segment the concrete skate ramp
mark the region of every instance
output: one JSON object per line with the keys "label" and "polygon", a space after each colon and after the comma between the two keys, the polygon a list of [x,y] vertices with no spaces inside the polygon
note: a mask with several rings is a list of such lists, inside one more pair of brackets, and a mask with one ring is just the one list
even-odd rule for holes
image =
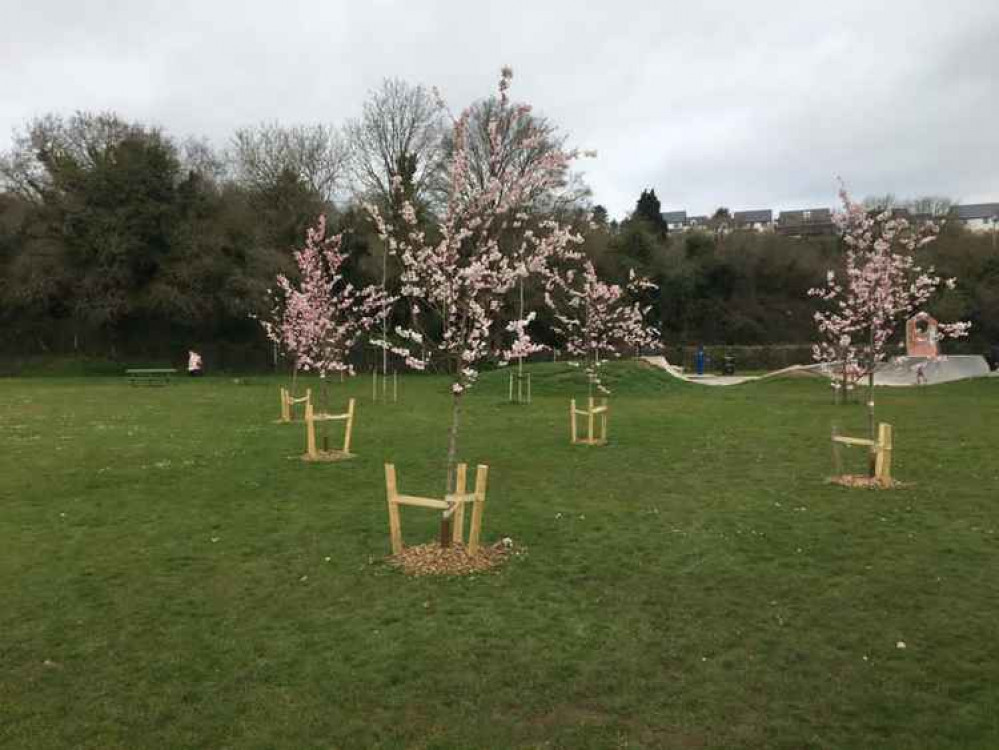
{"label": "concrete skate ramp", "polygon": [[821,365],[798,365],[792,366],[758,376],[730,376],[709,374],[699,375],[685,373],[682,369],[671,364],[662,356],[644,356],[642,360],[653,366],[664,370],[678,379],[697,384],[713,386],[730,386],[775,377],[827,377],[821,370]]}
{"label": "concrete skate ramp", "polygon": [[[901,387],[919,385],[919,370],[921,366],[925,379],[925,384],[929,385],[990,375],[988,364],[982,356],[947,356],[935,360],[919,357],[904,357],[882,364],[875,373],[874,383],[878,386]],[[675,377],[688,382],[714,386],[727,386],[776,377],[828,377],[832,367],[824,364],[796,365],[759,376],[742,376],[692,375],[671,364],[662,356],[647,356],[640,359],[653,366],[664,370]]]}
{"label": "concrete skate ramp", "polygon": [[952,355],[933,359],[921,357],[902,357],[879,365],[874,376],[874,383],[878,386],[900,387],[920,385],[919,373],[920,369],[925,377],[925,384],[929,385],[985,376],[990,375],[990,369],[984,357],[975,355],[965,356],[956,356]]}

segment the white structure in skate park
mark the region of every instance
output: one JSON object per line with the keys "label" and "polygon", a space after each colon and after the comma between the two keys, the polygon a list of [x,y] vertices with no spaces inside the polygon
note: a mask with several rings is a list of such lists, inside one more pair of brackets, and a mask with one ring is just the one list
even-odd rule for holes
{"label": "white structure in skate park", "polygon": [[745,376],[735,376],[707,374],[702,375],[688,374],[684,372],[683,368],[673,365],[663,356],[644,356],[639,359],[652,366],[665,371],[669,374],[686,382],[712,386],[729,386],[776,377],[826,377],[822,370],[823,365],[795,365],[761,375]]}
{"label": "white structure in skate park", "polygon": [[[926,313],[919,313],[906,323],[906,355],[878,364],[874,374],[874,386],[903,387],[937,384],[992,375],[984,357],[977,355],[940,355],[936,320]],[[683,381],[714,386],[729,386],[774,377],[791,377],[812,376],[836,378],[836,363],[792,366],[758,376],[691,375],[671,364],[662,356],[648,356],[641,359]]]}
{"label": "white structure in skate park", "polygon": [[938,321],[927,313],[921,312],[908,320],[906,326],[906,355],[880,364],[874,374],[874,384],[882,386],[903,386],[936,384],[977,377],[984,377],[990,375],[990,369],[984,357],[976,355],[941,355],[939,344]]}

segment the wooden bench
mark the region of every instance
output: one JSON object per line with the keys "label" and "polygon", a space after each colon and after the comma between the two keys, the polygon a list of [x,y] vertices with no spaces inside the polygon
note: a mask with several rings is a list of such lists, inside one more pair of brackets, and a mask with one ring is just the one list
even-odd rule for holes
{"label": "wooden bench", "polygon": [[127,369],[126,374],[129,378],[130,385],[134,386],[140,384],[152,386],[160,385],[164,386],[170,383],[171,377],[177,373],[177,370],[172,368],[139,368],[137,369]]}

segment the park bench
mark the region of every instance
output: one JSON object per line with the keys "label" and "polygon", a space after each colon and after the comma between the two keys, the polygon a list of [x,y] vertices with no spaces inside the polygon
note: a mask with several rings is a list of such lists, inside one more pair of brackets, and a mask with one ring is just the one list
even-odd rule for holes
{"label": "park bench", "polygon": [[177,373],[177,370],[172,368],[139,368],[137,369],[126,369],[126,375],[128,376],[130,384],[134,386],[141,384],[152,386],[159,385],[167,385],[170,381],[171,377]]}

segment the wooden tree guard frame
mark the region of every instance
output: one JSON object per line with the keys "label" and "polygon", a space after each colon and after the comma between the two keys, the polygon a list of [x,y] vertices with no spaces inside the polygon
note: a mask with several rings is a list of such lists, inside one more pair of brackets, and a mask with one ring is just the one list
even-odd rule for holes
{"label": "wooden tree guard frame", "polygon": [[[349,398],[347,412],[340,414],[315,414],[311,401],[306,403],[305,417],[307,449],[302,459],[312,461],[344,459],[354,457],[350,452],[354,416],[355,398]],[[325,421],[341,421],[345,421],[344,440],[342,450],[329,450],[321,451],[317,449],[315,423]]]}
{"label": "wooden tree guard frame", "polygon": [[874,479],[876,484],[883,488],[890,488],[893,484],[891,473],[893,452],[893,426],[888,423],[879,423],[878,430],[878,436],[876,440],[848,437],[839,434],[838,429],[834,426],[832,430],[832,438],[834,469],[837,475],[843,475],[843,465],[841,453],[841,446],[856,446],[867,447],[874,460]]}
{"label": "wooden tree guard frame", "polygon": [[466,503],[472,503],[471,520],[466,548],[469,554],[476,554],[479,548],[488,476],[488,465],[477,465],[474,492],[467,493],[467,464],[457,464],[456,485],[456,492],[441,499],[404,495],[398,493],[395,467],[394,464],[385,464],[387,498],[391,547],[394,555],[400,554],[404,548],[402,536],[399,506],[410,506],[428,508],[443,511],[444,518],[451,520],[451,540],[453,544],[459,544],[463,542],[465,507]]}
{"label": "wooden tree guard frame", "polygon": [[[378,382],[380,378],[382,382],[381,393],[381,399],[387,403],[388,401],[388,375],[379,372],[376,366],[372,371],[372,401],[376,403],[379,399],[379,391]],[[391,375],[392,383],[392,396],[391,401],[395,404],[398,400],[398,378],[397,374],[394,370]]]}
{"label": "wooden tree guard frame", "polygon": [[[604,445],[607,441],[607,428],[609,409],[606,398],[600,399],[600,405],[595,407],[595,400],[591,395],[588,399],[587,409],[577,409],[575,399],[570,400],[570,422],[571,444]],[[587,429],[585,438],[579,437],[577,426],[577,415],[587,417]],[[599,417],[600,426],[599,437],[595,432],[595,421]]]}
{"label": "wooden tree guard frame", "polygon": [[[531,384],[531,373],[525,373],[522,374],[511,371],[509,379],[509,401],[512,403],[525,403],[530,405],[532,401]],[[525,400],[524,385],[526,380],[526,398]],[[516,382],[516,398],[515,395],[515,380]]]}
{"label": "wooden tree guard frame", "polygon": [[307,405],[311,403],[311,389],[306,389],[305,396],[297,398],[292,397],[290,391],[286,388],[282,387],[280,390],[281,406],[281,415],[278,421],[281,423],[289,423],[293,421],[293,407],[297,404],[303,403]]}

